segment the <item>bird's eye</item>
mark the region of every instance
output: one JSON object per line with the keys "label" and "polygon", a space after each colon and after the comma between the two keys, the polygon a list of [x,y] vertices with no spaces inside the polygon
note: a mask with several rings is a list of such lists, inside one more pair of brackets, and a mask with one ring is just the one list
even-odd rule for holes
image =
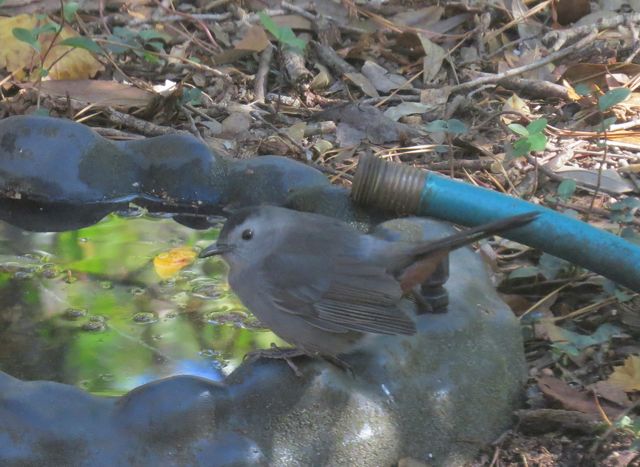
{"label": "bird's eye", "polygon": [[254,234],[252,229],[247,229],[242,232],[241,237],[244,240],[250,240],[252,239]]}

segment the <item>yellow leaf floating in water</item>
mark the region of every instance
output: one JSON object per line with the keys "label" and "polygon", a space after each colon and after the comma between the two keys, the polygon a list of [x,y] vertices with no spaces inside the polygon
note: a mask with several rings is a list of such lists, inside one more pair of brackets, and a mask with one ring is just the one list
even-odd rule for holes
{"label": "yellow leaf floating in water", "polygon": [[153,262],[155,271],[162,279],[166,279],[172,277],[195,260],[196,256],[196,252],[191,248],[185,247],[173,248],[167,252],[161,253],[154,258]]}
{"label": "yellow leaf floating in water", "polygon": [[626,392],[640,391],[640,356],[634,355],[630,355],[625,361],[623,365],[614,367],[614,371],[608,378],[608,382],[621,388]]}
{"label": "yellow leaf floating in water", "polygon": [[[58,45],[63,40],[80,36],[71,28],[66,25],[56,39],[56,44],[49,50],[50,45],[55,36],[55,32],[44,32],[39,35],[37,40],[42,54],[48,50],[43,66],[48,72],[47,77],[51,79],[86,79],[92,77],[99,71],[104,69],[101,63],[87,50]],[[40,66],[40,56],[31,45],[14,37],[13,29],[18,28],[33,31],[45,24],[53,23],[48,20],[39,20],[35,16],[26,14],[7,18],[0,18],[0,67],[14,73],[14,77],[21,79],[24,75],[21,70],[32,71]]]}

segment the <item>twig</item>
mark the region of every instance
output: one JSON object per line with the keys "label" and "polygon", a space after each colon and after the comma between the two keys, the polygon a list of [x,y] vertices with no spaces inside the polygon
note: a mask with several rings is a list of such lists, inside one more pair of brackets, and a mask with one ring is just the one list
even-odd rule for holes
{"label": "twig", "polygon": [[497,84],[507,89],[518,91],[520,95],[524,95],[535,98],[556,98],[566,100],[570,99],[568,89],[563,86],[548,81],[542,80],[527,79],[511,77],[503,79],[497,82]]}
{"label": "twig", "polygon": [[290,83],[297,88],[303,90],[305,85],[311,81],[313,74],[305,67],[305,60],[303,56],[292,48],[285,47],[281,51],[282,60],[288,78]]}
{"label": "twig", "polygon": [[189,19],[179,14],[166,16],[159,18],[153,18],[153,17],[137,19],[129,21],[129,25],[134,26],[150,23],[166,23],[182,21],[190,19],[194,21],[209,21],[214,22],[223,21],[233,17],[231,12],[216,14],[196,14],[188,15]]}
{"label": "twig", "polygon": [[158,0],[156,0],[155,3],[156,5],[166,11],[174,13],[186,20],[192,21],[196,23],[202,30],[205,34],[208,39],[215,50],[222,51],[222,49],[218,43],[217,43],[208,27],[203,20],[194,17],[193,15],[175,10],[171,10]]}
{"label": "twig", "polygon": [[94,127],[93,130],[94,131],[102,136],[110,139],[119,140],[139,140],[144,139],[144,136],[138,134],[130,133],[112,128]]}
{"label": "twig", "polygon": [[303,8],[299,6],[294,5],[284,0],[280,2],[281,7],[285,9],[298,14],[313,22],[317,21],[318,19],[317,17]]}
{"label": "twig", "polygon": [[191,135],[191,133],[187,131],[173,129],[175,128],[161,126],[138,118],[115,110],[112,108],[108,107],[104,110],[109,121],[117,125],[121,125],[125,127],[130,128],[138,132],[147,136],[156,136],[170,134],[184,134]]}
{"label": "twig", "polygon": [[255,100],[260,103],[264,103],[267,89],[267,79],[270,65],[272,60],[274,48],[270,43],[263,51],[260,56],[259,65],[255,80],[254,87]]}
{"label": "twig", "polygon": [[611,17],[606,17],[599,20],[592,24],[561,30],[554,30],[549,32],[542,37],[541,42],[547,47],[553,46],[556,50],[568,41],[585,34],[591,34],[600,30],[615,28],[626,23],[640,23],[640,13],[633,14],[624,14]]}
{"label": "twig", "polygon": [[383,99],[374,106],[376,107],[380,107],[389,100],[393,98],[398,92],[409,89],[414,89],[411,87],[411,83],[423,74],[424,70],[422,70],[416,74],[396,89],[394,89],[390,95]]}
{"label": "twig", "polygon": [[[389,96],[385,96],[375,97],[363,99],[359,102],[362,104],[369,105],[373,105],[377,107],[380,102],[420,102],[420,95],[391,95]],[[402,91],[409,91],[409,89],[406,89]]]}
{"label": "twig", "polygon": [[318,57],[323,63],[336,72],[342,75],[350,73],[357,73],[356,68],[351,65],[339,56],[334,49],[315,41],[310,41],[310,43]]}
{"label": "twig", "polygon": [[485,76],[454,86],[449,90],[452,92],[461,92],[479,86],[490,83],[496,83],[504,79],[514,77],[541,67],[545,65],[568,55],[577,49],[583,48],[592,43],[599,33],[596,31],[592,31],[586,37],[562,50],[550,54],[539,61],[515,68],[490,76]]}
{"label": "twig", "polygon": [[[608,146],[604,145],[602,157],[600,164],[598,168],[597,179],[595,190],[592,198],[590,204],[589,209],[584,220],[588,222],[591,213],[593,209],[598,195],[599,195],[602,181],[602,172],[607,159],[608,151]],[[607,130],[605,127],[603,131],[605,142],[607,139]]]}

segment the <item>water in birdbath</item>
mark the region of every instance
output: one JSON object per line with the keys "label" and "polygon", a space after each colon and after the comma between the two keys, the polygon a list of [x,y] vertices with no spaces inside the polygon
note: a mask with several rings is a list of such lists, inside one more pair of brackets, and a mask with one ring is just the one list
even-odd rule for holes
{"label": "water in birdbath", "polygon": [[121,394],[146,382],[171,375],[188,374],[219,380],[238,366],[248,351],[269,346],[271,342],[282,343],[273,334],[260,328],[258,323],[242,306],[227,286],[225,265],[219,257],[196,261],[194,249],[208,245],[217,238],[218,230],[198,231],[182,226],[170,219],[114,214],[95,225],[81,230],[56,233],[36,233],[23,231],[4,223],[0,223],[0,370],[25,380],[51,380],[79,386],[92,393],[107,395]]}

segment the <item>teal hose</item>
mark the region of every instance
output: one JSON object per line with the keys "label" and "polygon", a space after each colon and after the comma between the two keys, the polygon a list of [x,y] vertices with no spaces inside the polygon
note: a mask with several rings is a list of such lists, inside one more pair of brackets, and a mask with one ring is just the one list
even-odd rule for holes
{"label": "teal hose", "polygon": [[388,163],[370,156],[361,160],[354,181],[352,196],[357,202],[403,213],[434,217],[462,225],[473,226],[510,216],[533,211],[539,212],[540,216],[528,225],[505,233],[505,237],[536,248],[602,275],[635,291],[640,293],[640,247],[615,235],[563,214],[516,198],[401,164]]}

